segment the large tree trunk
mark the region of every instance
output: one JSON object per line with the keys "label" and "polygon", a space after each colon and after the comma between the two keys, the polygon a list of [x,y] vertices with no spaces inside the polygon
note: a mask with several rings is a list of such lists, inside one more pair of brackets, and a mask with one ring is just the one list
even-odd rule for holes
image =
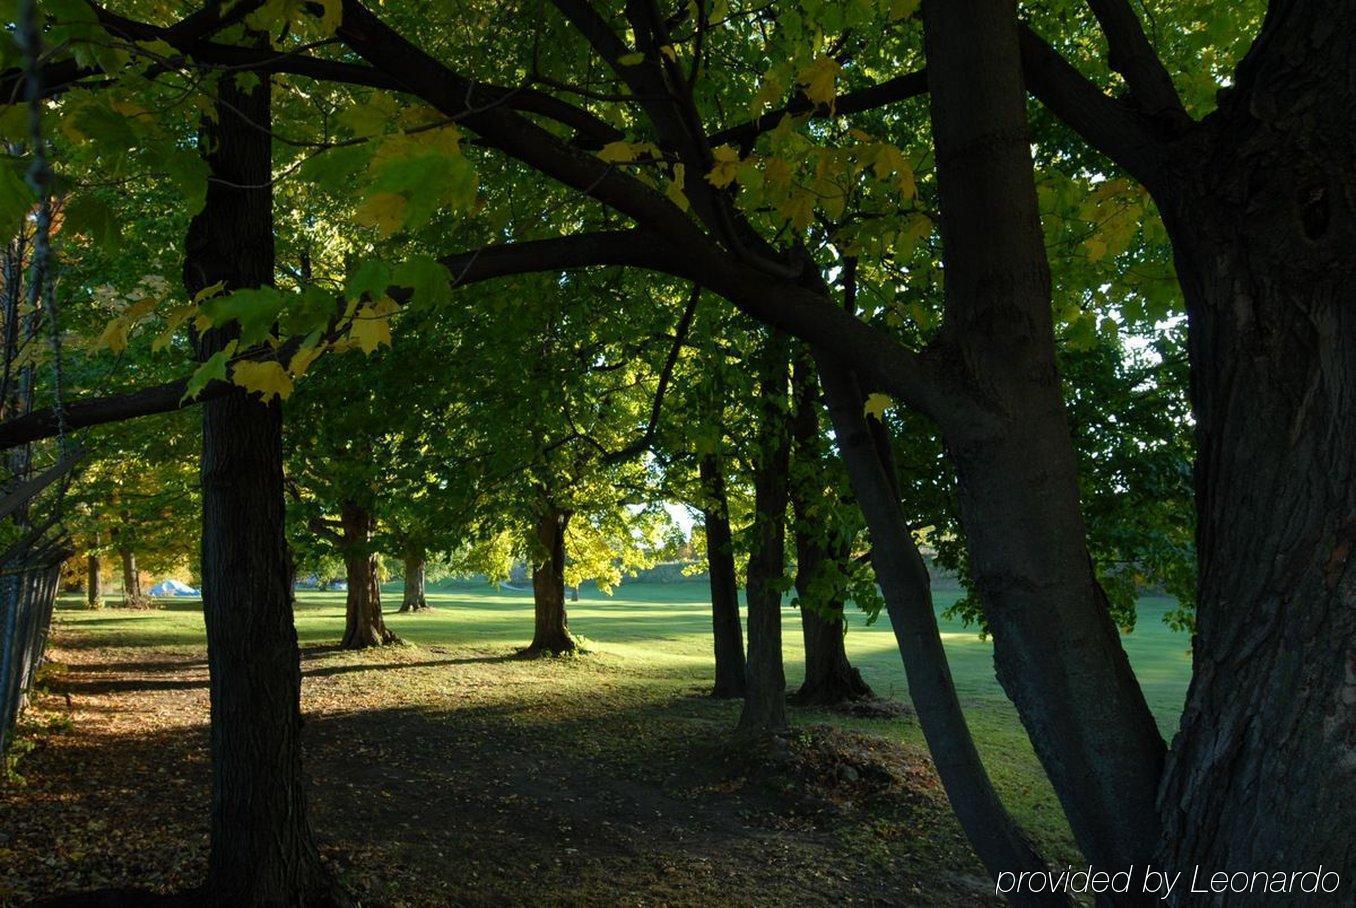
{"label": "large tree trunk", "polygon": [[[824,356],[817,356],[825,395],[840,452],[869,528],[872,546],[871,558],[908,679],[910,696],[940,778],[963,830],[986,868],[996,880],[1000,872],[1042,871],[1046,864],[1006,810],[994,790],[972,738],[954,686],[935,615],[926,565],[914,542],[900,506],[898,484],[884,427],[876,422],[874,438],[863,411],[864,398],[852,372]],[[1022,892],[1009,897],[1017,904],[1061,904],[1068,900],[1051,895]]]}
{"label": "large tree trunk", "polygon": [[370,546],[370,538],[374,521],[370,511],[352,501],[342,504],[340,517],[342,541],[341,546],[345,565],[347,586],[346,603],[346,628],[340,647],[347,649],[360,649],[397,642],[397,636],[387,629],[383,620],[377,556]]}
{"label": "large tree trunk", "polygon": [[793,407],[792,425],[793,463],[790,495],[793,514],[797,568],[795,578],[805,650],[805,680],[792,698],[796,704],[828,706],[849,701],[874,698],[874,692],[849,662],[845,648],[845,589],[839,579],[845,575],[841,568],[849,557],[849,541],[836,535],[830,510],[843,505],[830,499],[823,480],[823,460],[827,452],[820,426],[818,386],[812,362],[807,351],[798,354],[793,369]]}
{"label": "large tree trunk", "polygon": [[96,553],[90,553],[87,558],[87,572],[86,599],[87,607],[91,609],[98,609],[102,607],[103,603],[101,568],[101,557]]}
{"label": "large tree trunk", "polygon": [[407,552],[404,561],[403,590],[400,612],[415,612],[430,609],[426,596],[426,556],[422,550],[412,550]]}
{"label": "large tree trunk", "polygon": [[[209,903],[227,905],[322,904],[336,900],[338,891],[322,868],[308,820],[305,784],[300,761],[300,671],[284,525],[281,407],[276,401],[264,404],[238,390],[204,403],[201,472],[203,519],[203,599],[210,677],[212,785],[208,874],[201,898]],[[227,289],[271,284],[274,260],[271,178],[269,80],[246,91],[231,73],[219,78],[216,117],[203,119],[202,145],[212,172],[204,208],[190,223],[183,278],[190,297],[220,281]],[[203,359],[223,347],[233,331],[215,329],[199,339],[197,354]]]}
{"label": "large tree trunk", "polygon": [[123,603],[125,607],[134,608],[144,608],[148,603],[147,597],[143,594],[140,579],[135,552],[129,549],[125,549],[120,552],[121,558],[124,590]]}
{"label": "large tree trunk", "polygon": [[702,510],[704,522],[712,613],[715,667],[715,680],[712,696],[716,698],[739,698],[745,694],[746,670],[742,628],[739,608],[738,585],[724,474],[716,454],[706,454],[699,461],[699,471],[703,495]]}
{"label": "large tree trunk", "polygon": [[564,570],[565,566],[565,533],[571,514],[548,503],[542,505],[536,519],[535,536],[537,551],[533,569],[534,617],[534,636],[532,642],[521,654],[526,657],[549,655],[560,655],[577,651],[578,645],[568,628],[565,604]]}
{"label": "large tree trunk", "polygon": [[1262,35],[1209,128],[1212,145],[1188,167],[1151,184],[1169,227],[1188,310],[1198,451],[1196,469],[1199,574],[1193,680],[1160,795],[1164,826],[1160,859],[1175,869],[1283,868],[1344,870],[1343,893],[1356,862],[1356,444],[1356,106],[1351,78],[1356,11],[1351,3],[1275,2]]}
{"label": "large tree trunk", "polygon": [[947,334],[941,343],[980,405],[971,411],[937,415],[959,478],[958,499],[976,586],[994,639],[997,676],[1016,707],[1086,857],[1103,868],[1142,866],[1152,859],[1159,826],[1155,802],[1165,746],[1126,657],[1088,556],[1078,496],[1076,462],[1055,365],[1049,276],[1034,184],[1014,5],[1008,0],[954,0],[927,4],[924,29],[944,247]]}
{"label": "large tree trunk", "polygon": [[741,735],[779,734],[788,728],[785,700],[785,680],[782,652],[782,583],[785,572],[785,529],[789,492],[789,466],[790,434],[786,412],[790,357],[788,336],[774,331],[769,334],[759,355],[759,425],[754,473],[755,511],[746,587],[748,618],[748,650],[745,699],[737,727]]}

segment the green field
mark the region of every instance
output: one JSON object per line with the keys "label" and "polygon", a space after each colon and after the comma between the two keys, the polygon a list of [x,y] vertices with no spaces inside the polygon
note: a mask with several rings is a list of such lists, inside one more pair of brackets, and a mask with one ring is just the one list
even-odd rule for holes
{"label": "green field", "polygon": [[[629,702],[660,708],[709,684],[711,673],[710,618],[705,586],[701,583],[631,584],[608,596],[586,587],[579,602],[569,603],[570,626],[585,642],[602,675],[574,670],[559,673],[560,688],[581,699],[600,694],[590,687],[606,676],[609,695],[624,687]],[[958,689],[986,763],[1015,814],[1054,849],[1075,858],[1064,822],[1014,711],[994,678],[991,644],[963,625],[939,618]],[[398,587],[387,588],[388,626],[412,647],[483,654],[506,653],[529,642],[532,628],[531,593],[465,585],[429,592],[433,611],[411,615],[390,614],[399,602]],[[74,598],[64,601],[58,616],[63,644],[74,648],[147,647],[158,649],[201,648],[204,626],[197,599],[169,600],[156,611],[85,611]],[[1174,731],[1189,678],[1188,636],[1168,629],[1160,619],[1173,602],[1152,597],[1141,600],[1138,630],[1125,637],[1126,649],[1166,737]],[[850,657],[879,695],[907,700],[907,686],[886,616],[869,627],[860,613],[851,616],[847,644]],[[335,643],[343,630],[344,593],[300,593],[295,620],[303,648]],[[913,720],[862,720],[816,710],[796,710],[793,723],[822,722],[897,736],[907,743],[923,748],[922,734]],[[789,606],[784,611],[784,649],[789,691],[799,684],[803,672],[798,612]],[[736,704],[712,703],[683,707],[705,721],[733,723]],[[954,602],[957,592],[937,592],[939,611]],[[518,669],[507,663],[498,667],[502,678],[513,679]],[[378,651],[368,658],[386,661]]]}
{"label": "green field", "polygon": [[[611,597],[586,586],[579,602],[568,603],[570,627],[594,649],[652,663],[696,680],[710,675],[710,607],[703,583],[625,583]],[[386,587],[388,625],[406,641],[418,645],[446,643],[483,645],[526,646],[533,630],[531,592],[468,585],[428,593],[433,612],[414,615],[389,614],[399,601],[399,585]],[[1166,627],[1161,616],[1176,604],[1165,596],[1140,599],[1138,629],[1122,639],[1149,703],[1166,736],[1175,730],[1190,674],[1189,638]],[[163,600],[163,609],[152,612],[88,613],[72,599],[63,602],[61,620],[89,630],[100,629],[104,644],[167,646],[200,643],[204,635],[198,599]],[[993,674],[991,644],[970,628],[938,616],[959,693],[970,707],[1006,713],[1011,709]],[[851,614],[847,645],[850,658],[880,695],[908,699],[903,672],[887,616],[868,626],[862,613]],[[344,593],[300,592],[295,620],[302,645],[334,643],[342,630]],[[803,656],[797,610],[784,607],[784,653],[789,687],[800,683]],[[950,606],[960,594],[941,590],[935,594],[939,612]]]}

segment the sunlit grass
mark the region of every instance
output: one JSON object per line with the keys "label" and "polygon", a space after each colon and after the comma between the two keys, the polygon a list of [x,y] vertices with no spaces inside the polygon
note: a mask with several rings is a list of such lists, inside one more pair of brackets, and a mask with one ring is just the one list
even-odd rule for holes
{"label": "sunlit grass", "polygon": [[[610,597],[585,587],[578,602],[568,603],[570,625],[591,653],[582,659],[532,662],[501,661],[516,648],[528,645],[532,631],[531,592],[463,585],[429,593],[432,612],[396,614],[400,594],[388,592],[387,623],[410,647],[399,652],[399,662],[414,663],[399,684],[383,691],[391,706],[450,713],[472,685],[476,709],[512,708],[519,717],[536,715],[544,725],[579,722],[599,710],[634,709],[692,710],[711,720],[734,722],[738,704],[691,700],[688,696],[711,682],[710,606],[703,583],[627,584]],[[939,618],[955,681],[982,754],[1000,790],[1021,822],[1063,854],[1071,855],[1067,828],[1014,710],[994,678],[991,643],[960,624]],[[205,640],[200,601],[188,599],[169,600],[153,611],[85,610],[74,596],[62,601],[59,617],[66,646],[199,648]],[[1167,735],[1174,731],[1191,669],[1187,635],[1170,631],[1160,620],[1172,601],[1152,597],[1141,600],[1138,630],[1124,641],[1149,703]],[[879,695],[907,700],[906,682],[887,617],[869,626],[861,614],[851,614],[847,645],[850,657]],[[295,622],[304,648],[336,643],[343,630],[344,593],[299,593]],[[926,745],[913,720],[862,720],[820,711],[797,711],[796,723],[827,722],[895,735],[920,749]],[[800,684],[803,673],[803,651],[798,612],[789,606],[783,614],[784,656],[789,690]],[[370,694],[382,672],[344,674],[342,683]],[[377,651],[364,656],[376,667],[398,655]],[[956,593],[937,592],[939,610],[953,603]],[[328,664],[328,657],[308,657],[308,666]],[[421,668],[418,662],[453,659]]]}

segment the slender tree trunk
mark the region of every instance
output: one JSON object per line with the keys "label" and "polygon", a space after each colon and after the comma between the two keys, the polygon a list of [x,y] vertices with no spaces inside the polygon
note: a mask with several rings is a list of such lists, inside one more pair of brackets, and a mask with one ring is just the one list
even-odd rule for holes
{"label": "slender tree trunk", "polygon": [[96,609],[102,608],[103,602],[101,567],[101,557],[95,553],[90,553],[87,558],[87,573],[86,596],[87,608]]}
{"label": "slender tree trunk", "polygon": [[523,656],[560,655],[577,651],[578,645],[568,628],[565,604],[564,570],[565,566],[565,533],[571,513],[544,503],[538,513],[535,530],[535,539],[538,549],[532,575],[534,598],[534,637],[529,647],[521,652]]}
{"label": "slender tree trunk", "polygon": [[[275,401],[266,405],[238,390],[203,404],[202,494],[203,514],[203,598],[210,676],[212,783],[208,876],[200,897],[207,903],[226,905],[328,904],[342,897],[324,871],[310,830],[300,755],[300,671],[284,525],[281,406]],[[214,178],[208,185],[205,208],[191,220],[186,245],[184,280],[190,297],[220,281],[227,289],[271,284],[273,278],[274,248],[272,215],[269,80],[246,90],[228,73],[219,79],[216,117],[202,120],[202,146]],[[225,345],[233,331],[214,329],[198,340],[198,357],[205,358]]]}
{"label": "slender tree trunk", "polygon": [[841,569],[849,556],[848,541],[835,537],[830,511],[843,505],[831,500],[824,486],[823,460],[827,453],[820,426],[818,387],[813,363],[804,347],[800,347],[793,368],[792,462],[791,497],[797,565],[795,584],[800,610],[805,652],[805,679],[792,699],[799,705],[829,706],[849,701],[874,698],[874,692],[848,660],[845,647],[845,589],[839,579],[845,575]]}
{"label": "slender tree trunk", "polygon": [[148,599],[143,595],[135,552],[129,549],[125,549],[120,552],[122,565],[124,596],[124,606],[131,608],[142,608],[147,605]]}
{"label": "slender tree trunk", "polygon": [[[1001,872],[1041,871],[1047,866],[1006,810],[991,783],[973,741],[955,689],[936,620],[926,565],[914,542],[899,504],[899,491],[887,438],[873,436],[863,411],[864,398],[852,373],[823,355],[817,358],[838,445],[870,531],[873,564],[907,676],[911,698],[935,765],[954,810],[972,846],[993,878]],[[1044,894],[1023,893],[1012,897],[1017,904],[1061,904],[1067,900]]]}
{"label": "slender tree trunk", "polygon": [[957,0],[928,4],[924,18],[925,46],[942,215],[948,335],[941,342],[984,409],[976,413],[941,414],[940,424],[958,473],[958,498],[974,577],[993,637],[997,675],[1020,715],[1086,857],[1103,868],[1143,866],[1153,858],[1158,822],[1155,800],[1164,756],[1163,741],[1130,667],[1089,559],[1079,502],[1076,463],[1055,365],[1049,274],[1038,213],[1020,67],[1015,6],[1008,0]]}
{"label": "slender tree trunk", "polygon": [[1349,901],[1356,856],[1356,413],[1356,89],[1351,78],[1356,12],[1351,3],[1274,2],[1260,37],[1207,128],[1210,143],[1150,184],[1168,225],[1187,305],[1198,450],[1196,468],[1199,570],[1193,679],[1160,794],[1164,828],[1159,858],[1172,869],[1273,867],[1342,870],[1342,892]]}
{"label": "slender tree trunk", "polygon": [[426,556],[422,550],[412,550],[406,554],[404,561],[403,595],[400,612],[415,612],[430,609],[426,596]]}
{"label": "slender tree trunk", "polygon": [[346,601],[346,628],[340,647],[347,649],[360,649],[397,642],[397,636],[387,629],[383,620],[377,557],[370,547],[370,538],[374,520],[370,511],[354,502],[344,502],[340,515],[343,557],[345,565],[347,586]]}
{"label": "slender tree trunk", "polygon": [[746,672],[742,627],[739,608],[738,586],[724,474],[716,454],[706,454],[698,462],[703,494],[702,510],[704,521],[712,612],[715,667],[715,680],[712,696],[716,698],[739,698],[745,694]]}
{"label": "slender tree trunk", "polygon": [[787,335],[772,331],[760,354],[760,369],[758,449],[754,471],[755,513],[746,589],[749,637],[745,697],[737,730],[744,735],[782,734],[788,727],[785,700],[785,679],[782,654],[782,597],[785,568],[785,529],[789,492],[789,461],[790,439],[787,414],[790,347]]}

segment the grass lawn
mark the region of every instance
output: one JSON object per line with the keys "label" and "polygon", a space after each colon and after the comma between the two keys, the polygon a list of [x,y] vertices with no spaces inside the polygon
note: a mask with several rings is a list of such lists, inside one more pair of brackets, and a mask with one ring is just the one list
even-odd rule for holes
{"label": "grass lawn", "polygon": [[[739,706],[699,696],[710,680],[710,617],[703,583],[632,584],[608,598],[588,588],[570,608],[570,627],[585,638],[588,656],[526,663],[508,658],[532,636],[530,593],[463,586],[430,592],[431,613],[388,615],[388,624],[409,645],[359,653],[333,651],[343,625],[343,593],[302,593],[296,611],[303,661],[307,765],[316,781],[315,822],[326,856],[368,904],[527,901],[688,904],[723,897],[722,874],[740,872],[761,887],[749,905],[822,900],[956,905],[984,902],[978,867],[948,813],[913,718],[865,718],[818,710],[794,710],[793,760],[771,772],[730,751],[726,738]],[[37,747],[19,771],[53,803],[70,803],[72,787],[123,791],[118,799],[86,798],[117,813],[130,791],[148,790],[132,805],[145,830],[89,867],[66,868],[75,888],[109,881],[172,888],[191,882],[203,861],[206,693],[200,602],[178,599],[155,611],[85,611],[74,598],[63,601],[57,616],[57,664],[25,727]],[[953,672],[986,763],[1009,806],[1056,862],[1079,859],[1061,815],[1011,706],[993,678],[991,646],[958,624],[942,622]],[[1160,623],[1167,599],[1142,600],[1139,629],[1124,642],[1165,735],[1175,728],[1189,675],[1188,639]],[[908,700],[902,669],[886,617],[870,628],[854,615],[847,640],[850,657],[879,695]],[[86,849],[31,831],[9,847],[89,862]],[[802,654],[798,615],[786,609],[784,641],[789,690],[800,682]],[[166,801],[156,753],[178,753],[186,795]],[[18,869],[0,888],[25,895],[55,884]],[[32,814],[41,798],[12,796],[0,804]],[[841,759],[861,767],[861,781],[831,776]],[[938,592],[940,608],[956,594]]]}

